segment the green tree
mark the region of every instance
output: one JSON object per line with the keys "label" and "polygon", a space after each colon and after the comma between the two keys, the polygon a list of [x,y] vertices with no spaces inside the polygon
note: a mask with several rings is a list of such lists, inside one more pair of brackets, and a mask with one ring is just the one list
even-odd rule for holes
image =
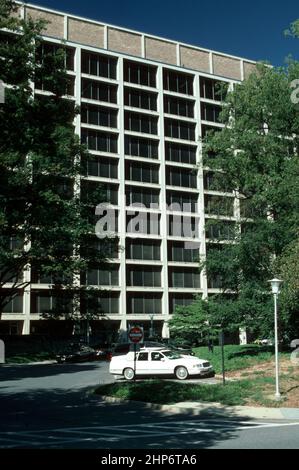
{"label": "green tree", "polygon": [[[15,3],[8,0],[0,0],[0,77],[6,85],[4,104],[0,105],[0,260],[0,319],[5,306],[31,282],[42,278],[53,287],[51,293],[56,299],[56,305],[46,314],[54,318],[65,314],[69,317],[88,317],[100,314],[99,291],[86,287],[84,274],[90,266],[103,266],[112,253],[116,240],[107,239],[99,240],[95,237],[95,206],[106,199],[102,189],[87,187],[80,193],[79,187],[81,182],[78,176],[84,169],[84,165],[88,158],[88,152],[80,143],[79,137],[74,133],[74,121],[80,111],[66,95],[71,92],[72,84],[66,70],[70,52],[62,42],[57,48],[45,47],[41,40],[41,33],[45,25],[44,21],[23,20],[14,15]],[[49,92],[45,94],[35,93],[33,84]],[[25,275],[28,267],[32,269],[31,280]]]}
{"label": "green tree", "polygon": [[207,322],[209,318],[209,307],[208,303],[198,298],[197,302],[187,307],[177,307],[172,319],[169,322],[171,337],[194,345],[200,344],[200,342],[204,337],[206,332],[208,331]]}
{"label": "green tree", "polygon": [[[204,164],[210,168],[226,187],[236,191],[236,196],[239,200],[241,215],[234,228],[230,243],[222,243],[224,237],[219,237],[208,249],[207,261],[204,266],[210,278],[217,278],[222,287],[222,294],[215,297],[213,301],[219,302],[219,309],[223,309],[223,320],[234,317],[234,325],[247,326],[258,334],[265,335],[270,334],[273,329],[273,310],[268,281],[276,274],[278,261],[283,254],[286,246],[292,245],[298,234],[299,218],[299,173],[298,156],[299,114],[297,105],[291,102],[292,89],[290,85],[299,75],[299,64],[290,59],[286,67],[272,68],[262,65],[243,83],[235,86],[234,91],[227,94],[221,117],[225,126],[221,131],[209,134],[204,141]],[[281,317],[281,329],[286,333],[293,329],[293,318],[287,304],[285,296]],[[217,224],[224,224],[221,220],[217,220]]]}
{"label": "green tree", "polygon": [[281,310],[281,315],[284,319],[285,315],[288,319],[290,324],[290,338],[297,338],[299,333],[299,288],[299,265],[298,261],[299,257],[299,237],[298,237],[286,247],[277,261],[277,271],[284,282],[282,286],[280,298]]}

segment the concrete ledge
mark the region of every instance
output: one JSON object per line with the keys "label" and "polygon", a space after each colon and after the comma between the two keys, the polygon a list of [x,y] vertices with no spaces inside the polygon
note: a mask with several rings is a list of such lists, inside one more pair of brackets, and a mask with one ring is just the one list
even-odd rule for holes
{"label": "concrete ledge", "polygon": [[12,367],[19,366],[17,367],[24,366],[43,365],[52,364],[58,364],[57,361],[53,360],[48,360],[44,361],[37,362],[23,363],[10,363],[0,364],[0,366],[5,367]]}

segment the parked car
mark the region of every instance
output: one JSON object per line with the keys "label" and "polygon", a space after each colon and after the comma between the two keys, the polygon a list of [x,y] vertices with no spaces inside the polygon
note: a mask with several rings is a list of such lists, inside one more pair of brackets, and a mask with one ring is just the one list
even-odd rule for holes
{"label": "parked car", "polygon": [[93,349],[95,350],[95,359],[93,360],[101,360],[110,361],[112,357],[112,351],[109,347],[101,345],[93,345]]}
{"label": "parked car", "polygon": [[192,349],[192,347],[186,344],[184,344],[178,343],[170,339],[168,340],[163,340],[164,346],[172,350],[174,350],[182,354],[183,355],[190,355],[194,356],[195,354]]}
{"label": "parked car", "polygon": [[125,355],[115,356],[111,359],[109,370],[112,375],[123,375],[126,380],[133,380],[135,376],[174,376],[180,380],[184,380],[191,376],[201,376],[214,375],[213,367],[208,361],[191,356],[182,355],[172,350],[160,348],[142,348],[136,355],[136,372],[134,372],[134,353],[131,351]]}
{"label": "parked car", "polygon": [[[117,343],[113,346],[112,351],[112,356],[124,355],[131,351],[134,351],[134,344],[126,342],[127,343]],[[157,348],[161,348],[165,349],[165,344],[156,342],[149,341],[145,341],[137,344],[137,349],[138,351],[143,348],[146,347],[150,348],[151,347]]]}
{"label": "parked car", "polygon": [[[169,349],[179,353],[183,355],[190,355],[194,356],[194,352],[193,352],[191,347],[184,345],[185,346],[180,345],[178,346],[170,341],[160,342],[152,341],[147,341],[148,340],[138,344],[137,350],[147,348],[156,348]],[[119,343],[114,345],[112,349],[112,356],[116,356],[126,354],[131,351],[133,351],[134,345],[130,343]]]}
{"label": "parked car", "polygon": [[60,354],[57,354],[56,357],[57,362],[61,364],[66,362],[73,363],[94,361],[101,360],[111,360],[111,351],[102,349],[104,348],[95,346],[92,348],[87,345],[83,344],[74,344],[67,347],[65,351]]}

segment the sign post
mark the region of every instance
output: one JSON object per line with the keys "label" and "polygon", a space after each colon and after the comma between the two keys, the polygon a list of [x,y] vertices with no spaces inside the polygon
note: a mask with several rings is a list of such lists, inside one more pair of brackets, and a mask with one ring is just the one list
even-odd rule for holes
{"label": "sign post", "polygon": [[219,334],[219,343],[221,347],[222,365],[222,373],[223,385],[225,385],[225,370],[224,353],[224,333],[223,328]]}
{"label": "sign post", "polygon": [[136,326],[130,329],[128,334],[129,342],[134,345],[134,381],[135,383],[136,371],[136,350],[137,344],[138,344],[143,341],[144,335],[144,333],[143,328]]}

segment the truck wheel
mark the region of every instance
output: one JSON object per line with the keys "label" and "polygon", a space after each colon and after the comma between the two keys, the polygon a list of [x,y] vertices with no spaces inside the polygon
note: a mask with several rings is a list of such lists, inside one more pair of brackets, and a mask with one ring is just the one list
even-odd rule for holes
{"label": "truck wheel", "polygon": [[180,380],[184,380],[188,378],[188,373],[187,369],[183,366],[180,366],[176,368],[175,373],[176,378]]}
{"label": "truck wheel", "polygon": [[131,368],[126,368],[123,373],[124,377],[126,380],[130,380],[130,381],[134,379],[135,375],[134,370]]}

